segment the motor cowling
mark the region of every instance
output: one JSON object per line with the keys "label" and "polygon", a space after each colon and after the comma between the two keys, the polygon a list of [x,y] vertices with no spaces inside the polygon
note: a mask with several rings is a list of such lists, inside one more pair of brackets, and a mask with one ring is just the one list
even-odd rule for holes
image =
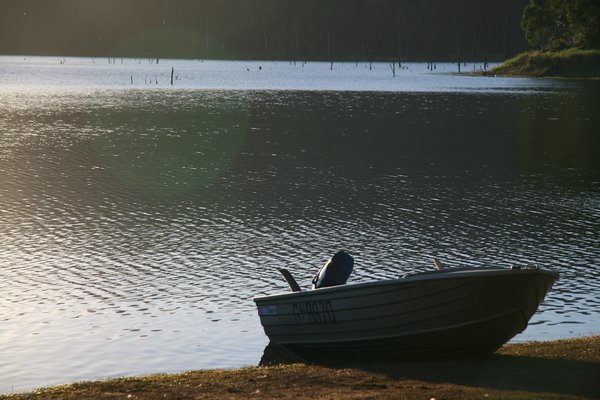
{"label": "motor cowling", "polygon": [[314,277],[312,281],[312,289],[341,285],[345,284],[349,277],[353,269],[354,261],[353,257],[344,251],[339,251],[322,267]]}

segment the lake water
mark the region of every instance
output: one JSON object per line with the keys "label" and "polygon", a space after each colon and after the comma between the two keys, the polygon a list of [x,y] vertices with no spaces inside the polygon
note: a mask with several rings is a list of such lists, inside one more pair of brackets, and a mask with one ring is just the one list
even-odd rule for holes
{"label": "lake water", "polygon": [[[21,57],[0,57],[0,393],[84,379],[258,364],[267,343],[251,297],[289,289],[274,267],[287,266],[305,288],[318,268],[336,251],[344,248],[356,258],[352,282],[396,277],[410,272],[431,270],[434,255],[450,266],[503,266],[537,264],[562,275],[525,332],[514,340],[546,340],[600,333],[600,86],[598,82],[463,76],[455,74],[456,65],[405,64],[394,76],[388,63],[315,63],[161,60]],[[469,63],[462,71],[481,68]]]}

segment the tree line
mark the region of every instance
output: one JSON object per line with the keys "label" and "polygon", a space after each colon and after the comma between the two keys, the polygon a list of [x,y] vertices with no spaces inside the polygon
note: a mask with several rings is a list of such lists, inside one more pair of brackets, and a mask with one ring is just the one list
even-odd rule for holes
{"label": "tree line", "polygon": [[572,47],[591,48],[600,48],[600,0],[530,0],[529,4],[525,7],[522,18],[522,26],[526,38],[531,45],[542,50],[547,49],[555,50]]}
{"label": "tree line", "polygon": [[528,0],[483,1],[479,0],[88,0],[1,0],[0,5],[0,54],[44,54],[67,55],[200,58],[330,60],[361,59],[428,59],[484,58],[504,59],[528,48],[521,26],[521,17]]}

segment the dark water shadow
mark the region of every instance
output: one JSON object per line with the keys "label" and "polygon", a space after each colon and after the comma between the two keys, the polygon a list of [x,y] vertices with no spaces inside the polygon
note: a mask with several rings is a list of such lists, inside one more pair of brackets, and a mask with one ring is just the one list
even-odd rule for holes
{"label": "dark water shadow", "polygon": [[481,358],[429,360],[409,360],[377,359],[361,357],[349,358],[336,358],[321,356],[317,354],[297,354],[283,347],[270,343],[265,349],[261,361],[261,365],[301,362],[333,368],[350,368],[384,375],[393,380],[411,379],[434,383],[450,383],[468,386],[492,389],[531,392],[543,392],[584,397],[594,399],[600,399],[600,363],[570,360],[496,354]]}

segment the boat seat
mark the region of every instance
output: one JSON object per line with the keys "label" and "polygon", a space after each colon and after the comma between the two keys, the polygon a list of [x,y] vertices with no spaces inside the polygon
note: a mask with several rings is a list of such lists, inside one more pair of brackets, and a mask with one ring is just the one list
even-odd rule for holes
{"label": "boat seat", "polygon": [[339,251],[321,268],[312,280],[312,289],[341,285],[345,284],[353,270],[354,258],[344,251]]}

